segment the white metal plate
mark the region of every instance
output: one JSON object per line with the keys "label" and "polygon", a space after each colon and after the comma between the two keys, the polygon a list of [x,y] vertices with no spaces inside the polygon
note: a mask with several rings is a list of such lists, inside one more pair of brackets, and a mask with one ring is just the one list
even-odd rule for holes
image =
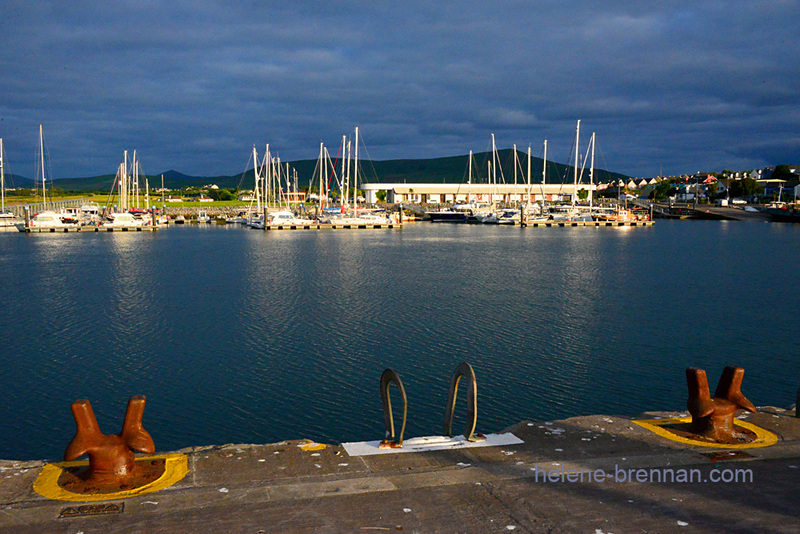
{"label": "white metal plate", "polygon": [[467,441],[463,435],[453,437],[439,436],[432,436],[412,438],[404,441],[402,448],[379,448],[380,441],[350,442],[342,443],[343,447],[350,456],[363,456],[383,454],[391,454],[469,448],[515,445],[525,443],[521,439],[510,433],[502,434],[486,434],[486,440],[471,442]]}

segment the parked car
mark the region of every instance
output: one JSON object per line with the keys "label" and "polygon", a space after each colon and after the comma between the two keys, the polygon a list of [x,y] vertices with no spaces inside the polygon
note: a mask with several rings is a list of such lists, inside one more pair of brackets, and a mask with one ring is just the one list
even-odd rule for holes
{"label": "parked car", "polygon": [[730,203],[736,205],[744,205],[748,203],[744,200],[740,198],[735,198],[730,200]]}

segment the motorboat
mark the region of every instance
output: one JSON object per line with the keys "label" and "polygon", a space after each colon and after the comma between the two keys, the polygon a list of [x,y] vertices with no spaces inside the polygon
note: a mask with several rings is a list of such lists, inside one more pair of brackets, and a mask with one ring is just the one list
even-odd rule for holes
{"label": "motorboat", "polygon": [[282,210],[280,211],[268,213],[266,225],[271,227],[276,226],[305,226],[315,223],[311,219],[297,218],[295,214],[287,210]]}
{"label": "motorboat", "polygon": [[0,213],[0,229],[5,228],[14,228],[23,221],[18,217],[12,213],[8,212]]}
{"label": "motorboat", "polygon": [[264,218],[263,214],[252,212],[246,217],[244,225],[251,228],[260,229],[264,229]]}
{"label": "motorboat", "polygon": [[100,214],[100,206],[95,202],[85,204],[80,207],[78,215],[81,225],[86,226],[102,224],[102,218]]}
{"label": "motorboat", "polygon": [[102,223],[102,227],[123,228],[132,228],[145,226],[146,222],[142,219],[137,217],[131,213],[125,212],[123,213],[115,213],[108,216],[107,220]]}
{"label": "motorboat", "polygon": [[513,208],[501,208],[503,209],[497,210],[482,218],[481,222],[487,224],[499,224],[512,225],[520,222],[520,210]]}
{"label": "motorboat", "polygon": [[[28,223],[28,228],[55,229],[73,228],[79,226],[79,222],[73,218],[70,214],[60,213],[50,210],[46,210],[35,215]],[[24,221],[16,224],[17,229],[24,232],[26,229]]]}
{"label": "motorboat", "polygon": [[432,222],[454,222],[456,223],[467,222],[469,218],[473,218],[477,220],[487,215],[491,209],[491,205],[487,203],[482,203],[470,202],[468,203],[462,203],[454,204],[451,208],[442,210],[430,211],[425,214]]}
{"label": "motorboat", "polygon": [[393,224],[396,222],[393,217],[384,210],[373,210],[365,209],[357,212],[334,214],[321,218],[321,222],[328,224],[341,225],[378,225]]}
{"label": "motorboat", "polygon": [[225,221],[228,224],[243,224],[246,222],[245,219],[245,212],[240,212],[235,216],[226,218]]}

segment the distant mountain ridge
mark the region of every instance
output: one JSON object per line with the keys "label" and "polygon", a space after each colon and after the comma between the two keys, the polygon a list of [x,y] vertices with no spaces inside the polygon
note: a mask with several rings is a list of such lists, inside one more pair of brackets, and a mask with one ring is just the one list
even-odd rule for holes
{"label": "distant mountain ridge", "polygon": [[[359,160],[359,183],[466,183],[468,179],[468,155],[425,159],[404,159],[379,161]],[[162,173],[165,188],[180,189],[186,187],[198,187],[214,184],[221,188],[233,188],[252,189],[254,181],[252,168],[239,175],[204,177],[187,175],[172,169],[156,175],[140,176],[141,180],[148,179],[151,189],[160,187]],[[516,163],[513,156],[513,149],[498,150],[499,167],[497,173],[498,183],[502,178],[505,183],[514,183],[514,167],[517,166],[517,183],[527,183],[527,154],[517,151]],[[51,184],[57,188],[73,191],[109,191],[114,183],[115,174],[108,174],[93,177],[52,179]],[[319,182],[319,173],[316,160],[299,160],[288,164],[297,171],[300,188],[304,188]],[[573,183],[573,166],[547,161],[547,183]],[[472,183],[488,183],[488,162],[492,160],[491,151],[473,155]],[[616,180],[629,180],[630,176],[595,168],[594,183]],[[531,157],[531,183],[536,184],[542,183],[542,158]],[[8,187],[33,188],[34,183],[32,179],[14,175],[12,182],[7,180]],[[582,172],[582,183],[588,183],[589,168]],[[338,171],[341,167],[341,162],[335,162]]]}

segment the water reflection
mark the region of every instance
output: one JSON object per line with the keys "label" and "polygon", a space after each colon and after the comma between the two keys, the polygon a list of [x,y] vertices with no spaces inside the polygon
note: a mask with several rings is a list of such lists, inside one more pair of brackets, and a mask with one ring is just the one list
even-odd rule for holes
{"label": "water reflection", "polygon": [[5,293],[2,331],[8,332],[3,355],[7,381],[0,408],[8,417],[0,432],[0,458],[58,457],[74,431],[68,403],[77,398],[90,398],[104,431],[117,431],[127,396],[144,393],[149,399],[144,422],[161,450],[212,443],[277,441],[301,436],[330,442],[378,438],[383,434],[378,382],[382,370],[390,366],[400,373],[410,400],[407,436],[439,433],[450,375],[460,361],[472,363],[478,377],[479,431],[496,431],[525,418],[551,419],[591,412],[635,414],[648,409],[681,408],[685,402],[684,367],[697,364],[716,377],[724,365],[737,364],[747,369],[744,391],[755,403],[785,405],[793,400],[800,363],[792,350],[791,329],[781,327],[792,314],[800,286],[793,260],[800,251],[798,229],[789,226],[676,222],[660,221],[653,227],[632,230],[568,228],[532,229],[413,223],[402,230],[261,232],[234,226],[174,227],[151,233],[3,235],[0,264]]}

